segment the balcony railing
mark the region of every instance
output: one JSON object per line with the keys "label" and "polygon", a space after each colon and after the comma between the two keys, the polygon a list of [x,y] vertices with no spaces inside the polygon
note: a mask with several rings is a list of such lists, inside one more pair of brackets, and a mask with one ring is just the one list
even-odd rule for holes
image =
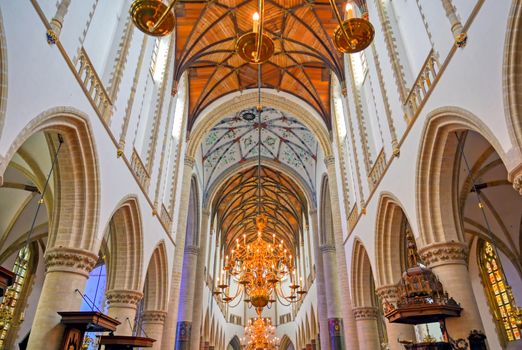
{"label": "balcony railing", "polygon": [[145,192],[147,192],[150,181],[150,176],[148,172],[139,155],[135,149],[133,149],[133,152],[131,158],[131,168]]}
{"label": "balcony railing", "polygon": [[84,89],[88,96],[92,101],[99,115],[105,123],[108,123],[112,113],[112,103],[107,92],[104,87],[102,82],[92,64],[86,51],[81,46],[78,56],[76,65],[77,73],[82,83]]}
{"label": "balcony railing", "polygon": [[348,231],[351,232],[355,226],[358,220],[358,214],[359,216],[357,204],[356,206],[355,204],[354,206],[351,210],[348,219]]}
{"label": "balcony railing", "polygon": [[384,171],[386,167],[386,161],[384,151],[385,150],[381,149],[374,164],[369,173],[368,178],[370,190],[373,190],[374,187],[381,178],[383,175]]}
{"label": "balcony railing", "polygon": [[420,108],[422,107],[425,101],[437,76],[440,66],[433,50],[431,50],[410,92],[405,102],[405,105],[409,112],[409,116],[415,116]]}
{"label": "balcony railing", "polygon": [[159,216],[159,218],[161,222],[165,228],[168,232],[171,232],[172,226],[172,219],[167,209],[163,203],[162,202]]}

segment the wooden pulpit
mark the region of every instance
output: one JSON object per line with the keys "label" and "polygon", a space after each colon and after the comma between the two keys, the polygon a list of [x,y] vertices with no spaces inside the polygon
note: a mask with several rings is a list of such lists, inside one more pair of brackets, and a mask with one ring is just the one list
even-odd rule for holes
{"label": "wooden pulpit", "polygon": [[129,336],[105,335],[100,337],[100,345],[105,345],[105,350],[119,350],[139,348],[143,348],[152,347],[154,342],[157,340],[145,337]]}
{"label": "wooden pulpit", "polygon": [[61,323],[65,325],[65,330],[63,338],[62,345],[60,349],[65,350],[80,350],[82,346],[84,336],[86,332],[110,332],[115,331],[120,322],[100,312],[94,311],[66,311],[57,313],[62,317]]}

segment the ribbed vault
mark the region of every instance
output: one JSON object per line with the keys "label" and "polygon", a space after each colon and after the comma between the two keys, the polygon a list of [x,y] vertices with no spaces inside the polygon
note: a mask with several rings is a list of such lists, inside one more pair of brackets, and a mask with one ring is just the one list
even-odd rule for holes
{"label": "ribbed vault", "polygon": [[[243,34],[252,30],[252,14],[257,11],[257,0],[219,0],[205,1],[181,0],[176,7],[176,62],[174,80],[178,81],[185,71],[189,70],[189,131],[200,112],[213,101],[231,92],[240,91],[257,86],[257,66],[245,62],[235,52],[236,40]],[[263,87],[272,88],[290,93],[306,101],[324,118],[326,125],[330,127],[330,72],[334,73],[340,81],[344,81],[343,61],[342,56],[334,47],[331,36],[337,25],[328,1],[288,0],[265,0],[265,32],[275,41],[275,53],[271,59],[262,65]]]}
{"label": "ribbed vault", "polygon": [[[294,182],[281,172],[262,166],[261,171],[261,212],[269,217],[266,232],[271,235],[275,233],[278,240],[283,239],[288,247],[293,250],[298,243],[299,231],[302,227],[306,204],[305,196]],[[257,213],[257,196],[258,186],[257,175],[258,167],[252,167],[234,175],[223,184],[216,197],[213,204],[217,222],[217,226],[221,228],[221,233],[227,245],[234,243],[236,238],[240,238],[243,234],[247,234],[248,240],[253,240],[257,231],[255,225],[255,217]]]}

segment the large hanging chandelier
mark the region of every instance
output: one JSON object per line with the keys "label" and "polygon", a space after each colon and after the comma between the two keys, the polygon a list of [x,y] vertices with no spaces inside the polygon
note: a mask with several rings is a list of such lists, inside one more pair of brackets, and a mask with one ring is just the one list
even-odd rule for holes
{"label": "large hanging chandelier", "polygon": [[[265,232],[268,222],[267,216],[261,213],[262,202],[261,197],[261,114],[262,110],[261,97],[261,65],[258,65],[258,153],[257,176],[257,212],[256,221],[257,235],[252,243],[247,240],[247,234],[243,233],[243,243],[237,238],[230,255],[226,255],[221,278],[213,294],[222,302],[229,303],[244,297],[249,307],[254,307],[260,318],[264,307],[270,307],[274,302],[278,301],[284,305],[301,301],[306,293],[297,282],[294,265],[293,256],[285,246],[283,240],[277,242],[275,232],[270,236]],[[236,281],[237,287],[236,291],[231,293],[230,288],[231,281]],[[289,279],[288,291],[284,292],[283,285]]]}
{"label": "large hanging chandelier", "polygon": [[246,350],[274,350],[278,348],[280,342],[279,338],[275,336],[275,328],[272,324],[270,318],[265,318],[259,317],[253,320],[249,320],[248,324],[245,328],[245,336],[240,340],[242,348]]}

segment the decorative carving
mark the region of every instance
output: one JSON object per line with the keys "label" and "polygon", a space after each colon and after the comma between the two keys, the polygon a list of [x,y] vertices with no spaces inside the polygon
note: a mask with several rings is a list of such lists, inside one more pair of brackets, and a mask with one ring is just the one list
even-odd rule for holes
{"label": "decorative carving", "polygon": [[513,182],[513,187],[521,196],[522,194],[522,171],[521,173],[515,176]]}
{"label": "decorative carving", "polygon": [[185,156],[184,163],[187,166],[191,168],[193,168],[194,164],[195,164],[195,160],[194,158],[189,156]]}
{"label": "decorative carving", "polygon": [[50,45],[55,45],[58,39],[58,37],[55,32],[51,29],[48,29],[46,33],[47,43]]}
{"label": "decorative carving", "polygon": [[167,312],[158,310],[145,310],[142,316],[142,320],[144,324],[156,323],[160,323],[163,324],[166,318],[167,314]]}
{"label": "decorative carving", "polygon": [[328,321],[329,331],[330,337],[341,337],[343,330],[343,322],[342,318],[329,318]]}
{"label": "decorative carving", "polygon": [[356,307],[358,308],[353,308],[353,313],[356,321],[361,320],[373,320],[377,319],[377,309],[374,307]]}
{"label": "decorative carving", "polygon": [[178,343],[185,343],[190,341],[191,333],[191,326],[192,326],[191,322],[185,321],[179,321],[177,324],[177,336],[176,338]]}
{"label": "decorative carving", "polygon": [[336,165],[335,164],[335,157],[332,155],[325,157],[324,162],[326,166],[327,167]]}
{"label": "decorative carving", "polygon": [[198,246],[188,245],[190,246],[185,247],[185,254],[187,254],[198,255],[200,250]]}
{"label": "decorative carving", "polygon": [[419,253],[423,261],[427,266],[432,267],[447,264],[453,264],[457,263],[462,264],[466,264],[468,253],[468,249],[466,245],[462,243],[456,242],[446,242],[444,243],[436,243],[420,249]]}
{"label": "decorative carving", "polygon": [[397,286],[395,285],[386,285],[380,287],[376,289],[376,293],[382,301],[384,306],[386,301],[389,302],[396,302],[398,298],[397,291]]}
{"label": "decorative carving", "polygon": [[129,290],[110,290],[106,292],[106,299],[109,307],[114,306],[120,306],[135,307],[140,301],[143,297],[143,293],[141,292]]}
{"label": "decorative carving", "polygon": [[47,250],[45,254],[46,272],[67,272],[78,273],[88,278],[89,273],[95,265],[98,260],[98,255],[83,249],[63,247],[54,247]]}

